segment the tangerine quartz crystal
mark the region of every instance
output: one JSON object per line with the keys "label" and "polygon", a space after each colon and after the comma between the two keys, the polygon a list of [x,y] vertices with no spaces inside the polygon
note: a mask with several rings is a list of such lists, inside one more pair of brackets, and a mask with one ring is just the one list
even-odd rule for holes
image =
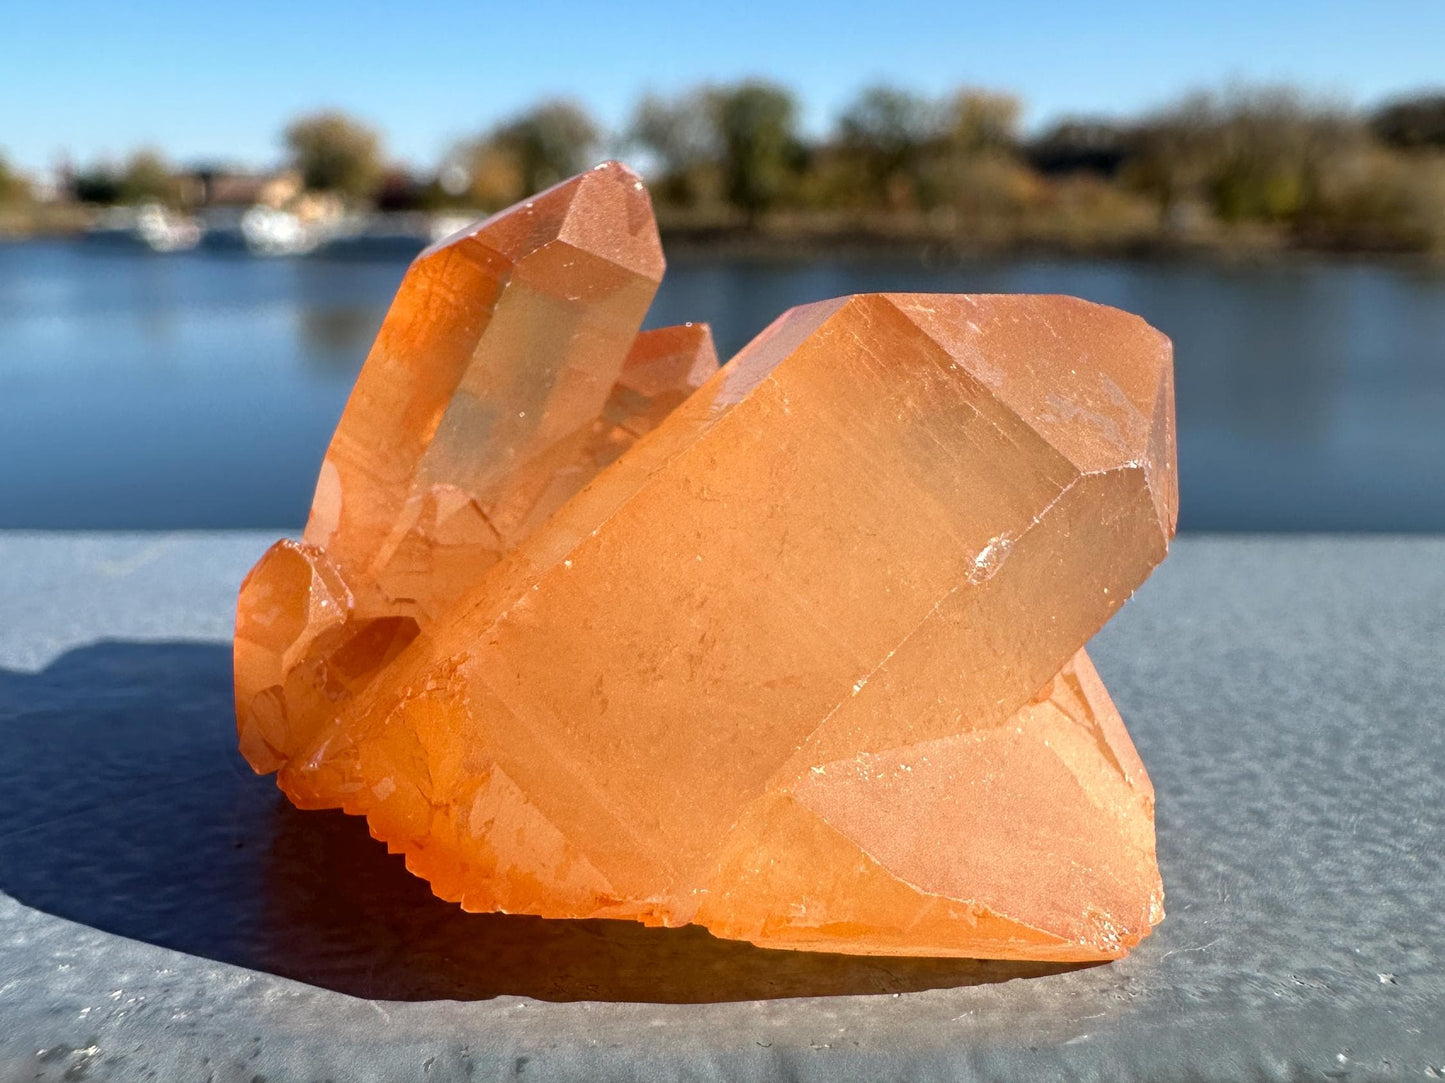
{"label": "tangerine quartz crystal", "polygon": [[789,310],[720,370],[703,326],[637,332],[664,266],[646,192],[631,172],[608,163],[424,252],[407,274],[328,450],[304,540],[273,546],[242,585],[235,643],[240,748],[300,806],[356,813],[440,895],[470,910],[686,924],[774,948],[1083,962],[1122,956],[1163,917],[1150,781],[1083,646],[1165,555],[1177,512],[1170,343],[1135,316],[1062,296],[859,295]]}

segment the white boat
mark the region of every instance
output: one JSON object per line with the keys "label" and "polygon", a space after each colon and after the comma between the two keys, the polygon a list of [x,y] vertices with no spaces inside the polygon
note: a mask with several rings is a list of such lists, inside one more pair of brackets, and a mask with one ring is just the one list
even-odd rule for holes
{"label": "white boat", "polygon": [[158,203],[150,202],[137,207],[121,206],[109,208],[101,215],[90,229],[89,234],[93,239],[130,245],[138,243],[157,253],[170,253],[191,250],[199,244],[206,230],[196,218],[170,210]]}
{"label": "white boat", "polygon": [[472,226],[478,225],[482,220],[482,216],[473,214],[437,213],[430,219],[429,237],[430,243],[438,243]]}
{"label": "white boat", "polygon": [[250,207],[242,216],[240,222],[240,232],[246,247],[253,254],[265,256],[294,256],[309,253],[324,239],[321,231],[289,212],[262,205]]}
{"label": "white boat", "polygon": [[134,231],[141,241],[154,251],[162,253],[185,251],[195,248],[203,237],[204,229],[195,218],[174,213],[157,203],[150,203],[141,207],[136,217]]}

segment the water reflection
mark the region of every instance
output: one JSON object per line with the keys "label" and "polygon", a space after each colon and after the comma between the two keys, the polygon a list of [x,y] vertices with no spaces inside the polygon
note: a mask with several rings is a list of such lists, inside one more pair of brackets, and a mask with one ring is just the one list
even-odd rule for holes
{"label": "water reflection", "polygon": [[326,370],[332,369],[355,376],[380,325],[375,309],[369,306],[307,306],[299,309],[297,315],[299,339],[304,346],[307,360]]}
{"label": "water reflection", "polygon": [[[303,521],[319,461],[354,376],[405,268],[404,259],[265,261],[206,251],[168,258],[72,244],[0,245],[0,463],[0,527],[296,527]],[[1264,266],[1023,259],[925,265],[917,261],[832,259],[796,264],[682,256],[675,257],[648,322],[710,321],[725,357],[786,307],[848,292],[871,290],[1068,293],[1138,312],[1175,339],[1183,503],[1181,526],[1194,529],[1445,529],[1445,274],[1382,265],[1309,263]]]}
{"label": "water reflection", "polygon": [[391,296],[405,268],[404,260],[373,261],[305,259],[286,261],[281,265],[290,278],[290,308],[294,315],[300,359],[325,376],[345,375],[348,380],[353,380],[382,321]]}

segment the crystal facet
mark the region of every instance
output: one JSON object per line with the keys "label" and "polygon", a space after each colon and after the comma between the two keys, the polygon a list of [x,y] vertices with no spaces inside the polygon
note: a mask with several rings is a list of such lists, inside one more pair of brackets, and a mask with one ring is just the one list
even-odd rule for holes
{"label": "crystal facet", "polygon": [[1083,960],[1119,957],[1162,918],[1150,781],[1082,646],[1164,557],[1177,513],[1169,341],[1133,316],[1066,297],[864,294],[787,311],[720,371],[702,326],[636,332],[663,267],[645,191],[615,164],[588,173],[424,254],[407,276],[328,452],[305,540],[273,546],[242,586],[237,629],[237,704],[242,751],[300,806],[358,813],[438,894],[471,909],[689,924],[767,946],[865,953]]}

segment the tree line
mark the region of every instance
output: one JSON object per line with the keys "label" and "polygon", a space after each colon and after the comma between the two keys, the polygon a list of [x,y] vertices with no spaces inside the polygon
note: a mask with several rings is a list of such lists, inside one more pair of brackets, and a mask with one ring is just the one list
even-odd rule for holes
{"label": "tree line", "polygon": [[[345,113],[323,112],[296,119],[283,133],[288,162],[307,190],[331,193],[357,207],[496,210],[611,155],[639,162],[647,172],[663,226],[739,231],[963,238],[984,243],[1038,240],[1085,245],[1124,244],[1167,236],[1258,240],[1321,247],[1411,250],[1445,250],[1445,94],[1417,94],[1365,111],[1277,87],[1193,94],[1151,114],[1127,119],[1069,119],[1029,138],[1021,132],[1019,100],[1006,94],[968,88],[936,99],[889,85],[862,89],[821,138],[802,132],[798,98],[785,86],[756,80],[643,98],[622,131],[608,132],[576,102],[544,101],[451,148],[434,170],[421,175],[389,166],[381,133]],[[69,194],[82,203],[187,202],[184,173],[148,149],[115,166],[93,166],[74,173]],[[26,199],[25,179],[0,161],[0,202]]]}

